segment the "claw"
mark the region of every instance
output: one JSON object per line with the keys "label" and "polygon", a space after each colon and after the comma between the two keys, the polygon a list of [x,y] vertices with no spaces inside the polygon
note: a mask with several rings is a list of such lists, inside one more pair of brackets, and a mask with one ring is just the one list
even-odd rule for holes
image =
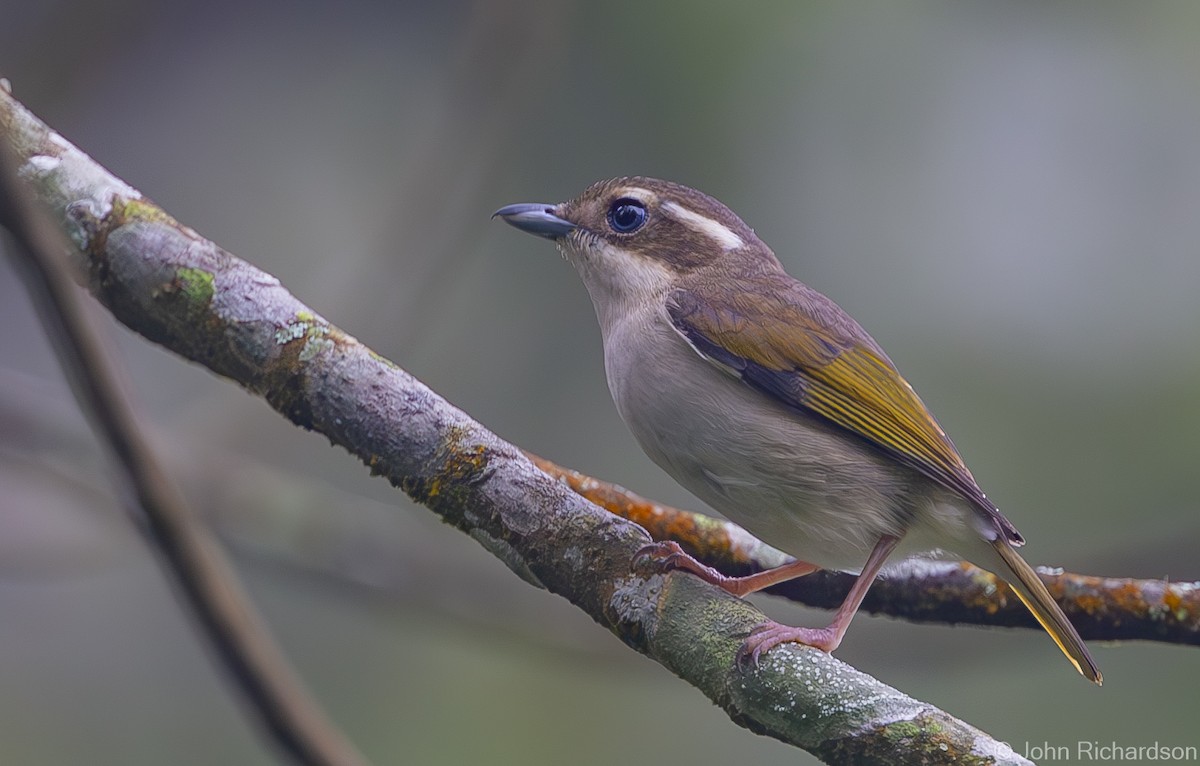
{"label": "claw", "polygon": [[[899,537],[884,535],[877,542],[859,576],[829,626],[819,629],[784,626],[769,620],[753,630],[739,649],[737,655],[737,664],[740,668],[748,662],[755,667],[761,655],[782,643],[792,642],[805,644],[829,653],[838,647],[853,617],[857,611],[868,589],[886,558],[899,542]],[[792,567],[811,566],[797,561]]]}
{"label": "claw", "polygon": [[636,569],[649,565],[653,563],[660,567],[672,568],[668,563],[679,557],[688,557],[679,544],[673,541],[651,543],[644,546],[635,553],[631,562],[631,566]]}
{"label": "claw", "polygon": [[758,626],[752,631],[737,652],[736,663],[740,671],[757,667],[761,656],[782,643],[799,643],[819,649],[827,653],[832,652],[840,642],[832,626],[820,629],[787,626],[771,621]]}
{"label": "claw", "polygon": [[631,568],[636,569],[653,567],[653,572],[662,573],[678,570],[689,572],[708,582],[721,586],[730,579],[715,570],[699,562],[685,551],[675,541],[664,541],[649,544],[638,550],[631,561]]}

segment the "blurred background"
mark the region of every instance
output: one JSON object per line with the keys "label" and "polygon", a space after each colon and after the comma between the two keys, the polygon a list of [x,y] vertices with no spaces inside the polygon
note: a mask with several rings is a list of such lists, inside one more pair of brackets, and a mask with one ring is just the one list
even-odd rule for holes
{"label": "blurred background", "polygon": [[[645,173],[694,185],[728,203],[773,247],[792,273],[833,297],[874,333],[952,435],[980,482],[1027,537],[1029,561],[1098,575],[1198,579],[1195,470],[1200,451],[1200,5],[1192,3],[777,2],[773,3],[311,2],[0,0],[0,69],[19,99],[61,133],[191,227],[269,272],[332,321],[411,372],[505,438],[554,460],[678,506],[702,507],[646,459],[618,420],[605,387],[598,330],[583,286],[552,248],[488,219],[503,203],[567,199],[598,178]],[[97,313],[117,341],[146,421],[194,507],[213,519],[287,653],[332,716],[376,763],[606,764],[630,758],[657,763],[812,763],[807,755],[738,728],[696,691],[622,645],[563,600],[527,586],[469,538],[445,526],[321,437],[298,431],[242,390],[145,342]],[[0,762],[19,764],[273,764],[115,498],[106,464],[69,394],[9,260],[0,258]],[[916,625],[861,616],[839,657],[1014,744],[1200,744],[1194,697],[1200,662],[1196,649],[1141,643],[1093,648],[1107,680],[1101,691],[1081,680],[1042,634]],[[758,598],[776,618],[821,625],[829,617]]]}

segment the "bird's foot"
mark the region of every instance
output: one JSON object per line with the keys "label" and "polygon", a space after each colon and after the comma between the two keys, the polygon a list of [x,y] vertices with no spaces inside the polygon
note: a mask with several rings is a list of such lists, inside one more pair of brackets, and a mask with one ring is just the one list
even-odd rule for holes
{"label": "bird's foot", "polygon": [[701,579],[738,595],[728,584],[739,579],[725,576],[713,568],[701,563],[683,550],[679,544],[673,541],[664,541],[649,544],[640,549],[633,557],[632,566],[635,570],[644,569],[658,573],[664,573],[678,570],[688,572],[695,575]]}
{"label": "bird's foot", "polygon": [[687,553],[674,541],[663,541],[645,546],[635,554],[632,564],[635,569],[652,565],[657,572],[680,570],[691,573],[733,595],[741,597],[778,583],[817,571],[817,566],[801,561],[793,561],[778,567],[739,577],[727,576],[712,568],[701,563]]}
{"label": "bird's foot", "polygon": [[841,633],[834,624],[824,628],[807,628],[782,625],[773,621],[768,621],[754,629],[738,651],[736,659],[739,668],[757,667],[761,655],[784,643],[800,643],[831,653],[841,642]]}

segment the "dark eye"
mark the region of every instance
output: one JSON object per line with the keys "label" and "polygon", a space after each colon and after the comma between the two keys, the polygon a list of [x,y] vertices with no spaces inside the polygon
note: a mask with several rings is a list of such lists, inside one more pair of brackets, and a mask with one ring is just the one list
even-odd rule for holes
{"label": "dark eye", "polygon": [[629,198],[622,198],[613,203],[608,214],[608,222],[613,230],[620,233],[630,233],[640,228],[646,221],[647,213],[644,205],[637,200]]}

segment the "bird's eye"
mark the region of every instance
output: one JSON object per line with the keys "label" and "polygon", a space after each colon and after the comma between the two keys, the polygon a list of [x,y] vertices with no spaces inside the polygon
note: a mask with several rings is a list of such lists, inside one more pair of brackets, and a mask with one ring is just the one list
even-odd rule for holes
{"label": "bird's eye", "polygon": [[629,198],[621,198],[614,202],[610,208],[608,215],[608,223],[613,230],[620,233],[630,233],[635,231],[645,224],[647,214],[645,206],[637,200]]}

